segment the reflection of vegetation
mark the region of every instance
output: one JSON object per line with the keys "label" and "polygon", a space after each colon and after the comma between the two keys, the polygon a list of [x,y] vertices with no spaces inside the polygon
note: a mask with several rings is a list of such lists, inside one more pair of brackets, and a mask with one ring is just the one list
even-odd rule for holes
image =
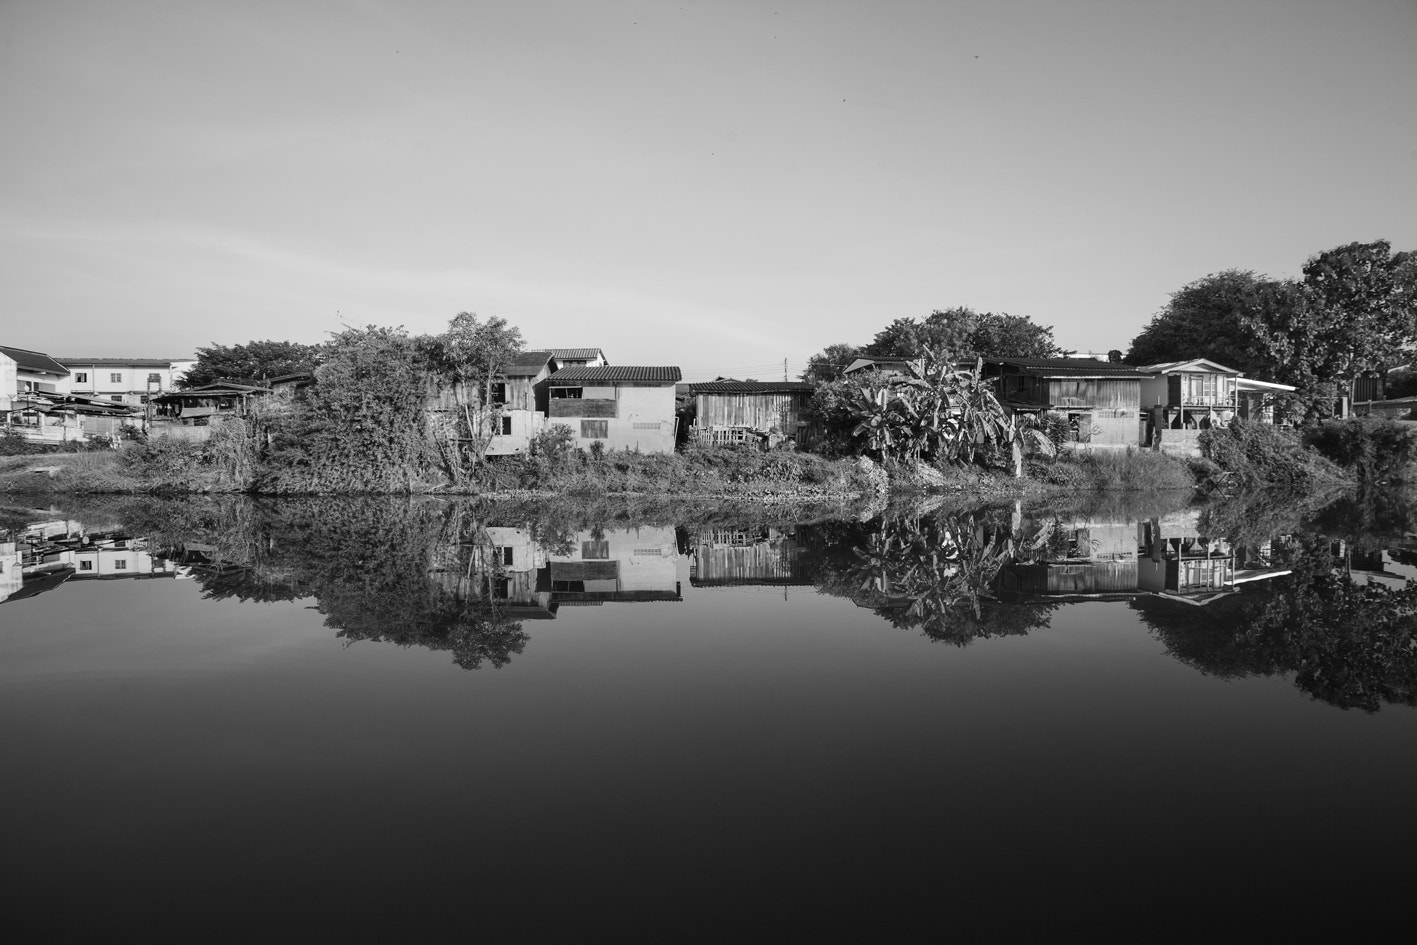
{"label": "reflection of vegetation", "polygon": [[1026,633],[1045,624],[1053,606],[1044,602],[1003,605],[994,598],[993,585],[1002,566],[1014,560],[1020,545],[1006,518],[977,512],[920,516],[896,515],[876,521],[865,535],[857,534],[848,559],[839,553],[820,573],[816,586],[825,593],[840,594],[876,611],[895,626],[919,628],[931,639],[964,645],[976,638]]}
{"label": "reflection of vegetation", "polygon": [[1340,707],[1377,711],[1384,703],[1417,705],[1417,586],[1393,589],[1380,584],[1356,582],[1339,568],[1333,544],[1327,537],[1312,535],[1285,543],[1275,551],[1275,564],[1293,569],[1292,575],[1244,588],[1240,595],[1201,610],[1140,601],[1133,604],[1174,656],[1204,672],[1227,678],[1254,675],[1293,674],[1296,685],[1316,698]]}
{"label": "reflection of vegetation", "polygon": [[203,502],[133,503],[126,518],[162,543],[173,557],[191,567],[207,597],[267,601],[313,597],[327,624],[348,640],[374,640],[449,651],[458,665],[472,670],[486,663],[499,668],[524,649],[527,638],[518,621],[507,619],[493,593],[497,570],[483,523],[470,504],[392,499],[347,500],[292,499],[270,504],[230,497]]}

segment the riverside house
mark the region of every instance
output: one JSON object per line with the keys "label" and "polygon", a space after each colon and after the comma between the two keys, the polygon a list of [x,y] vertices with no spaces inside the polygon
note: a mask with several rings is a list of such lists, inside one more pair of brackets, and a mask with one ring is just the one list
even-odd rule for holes
{"label": "riverside house", "polygon": [[1141,443],[1139,418],[1143,381],[1149,376],[1135,366],[1086,358],[1052,358],[1048,359],[994,358],[983,361],[983,375],[996,379],[998,397],[1007,410],[1014,413],[1034,413],[1054,412],[1067,418],[1072,448],[1081,449],[1120,449]]}
{"label": "riverside house", "polygon": [[692,433],[713,443],[733,443],[765,440],[772,445],[784,438],[792,438],[799,448],[809,449],[809,424],[805,412],[816,385],[806,382],[721,379],[687,385],[694,402]]}
{"label": "riverside house", "polygon": [[585,450],[598,441],[606,451],[619,449],[668,453],[673,452],[675,444],[675,385],[681,378],[680,368],[665,366],[603,366],[560,368],[545,381],[549,390],[548,424],[570,426],[574,445]]}
{"label": "riverside house", "polygon": [[72,393],[85,395],[137,407],[145,405],[152,396],[174,390],[176,384],[196,362],[191,359],[98,358],[94,357],[57,357],[56,360],[68,369],[67,390]]}
{"label": "riverside house", "polygon": [[1141,388],[1141,405],[1145,415],[1145,442],[1161,445],[1162,450],[1193,452],[1199,449],[1199,432],[1212,427],[1225,426],[1239,414],[1238,381],[1242,372],[1203,358],[1143,366],[1136,369],[1148,375]]}
{"label": "riverside house", "polygon": [[549,350],[522,351],[512,358],[498,381],[492,384],[491,399],[500,409],[486,455],[505,455],[524,452],[528,449],[532,438],[545,429],[549,398],[547,381],[560,364]]}

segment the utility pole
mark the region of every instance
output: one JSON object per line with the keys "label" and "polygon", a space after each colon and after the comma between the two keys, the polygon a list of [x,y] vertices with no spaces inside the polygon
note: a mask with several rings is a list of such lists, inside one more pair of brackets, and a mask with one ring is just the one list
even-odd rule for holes
{"label": "utility pole", "polygon": [[785,383],[788,379],[788,362],[786,358],[784,358],[783,365],[783,379]]}

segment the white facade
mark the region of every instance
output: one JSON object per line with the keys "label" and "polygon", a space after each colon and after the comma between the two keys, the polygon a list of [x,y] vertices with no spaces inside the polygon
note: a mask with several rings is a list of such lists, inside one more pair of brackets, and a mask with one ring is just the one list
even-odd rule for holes
{"label": "white facade", "polygon": [[177,382],[195,364],[195,360],[87,358],[56,358],[71,372],[62,390],[67,393],[90,396],[135,406],[143,405],[149,396],[174,390]]}
{"label": "white facade", "polygon": [[[675,451],[675,384],[638,385],[630,383],[617,383],[611,385],[583,386],[581,400],[558,400],[553,392],[548,426],[565,425],[571,428],[574,445],[581,449],[588,449],[598,441],[606,451],[627,450],[647,453]],[[591,401],[614,402],[613,414],[592,415],[566,414]]]}

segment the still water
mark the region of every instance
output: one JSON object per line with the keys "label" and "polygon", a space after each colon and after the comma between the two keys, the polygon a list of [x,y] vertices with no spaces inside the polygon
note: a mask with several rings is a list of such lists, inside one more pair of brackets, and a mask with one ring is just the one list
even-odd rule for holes
{"label": "still water", "polygon": [[1136,933],[1311,929],[1328,919],[1359,929],[1407,899],[1417,827],[1417,588],[1407,515],[1351,504],[1314,515],[1284,500],[1195,509],[1177,502],[1066,509],[909,509],[851,521],[495,507],[443,501],[105,501],[31,510],[12,497],[0,526],[0,742],[4,751],[4,885],[14,927],[49,941],[122,932],[221,941],[560,935],[762,939],[825,933]]}

